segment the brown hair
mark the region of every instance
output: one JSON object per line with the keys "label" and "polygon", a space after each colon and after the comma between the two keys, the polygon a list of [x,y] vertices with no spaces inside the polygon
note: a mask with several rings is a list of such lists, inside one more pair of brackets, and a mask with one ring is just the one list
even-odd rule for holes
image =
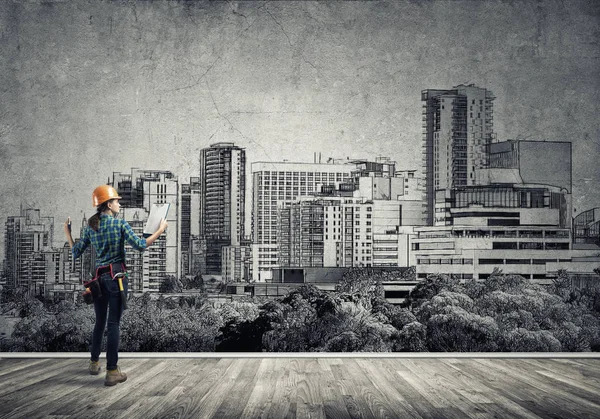
{"label": "brown hair", "polygon": [[113,200],[109,200],[97,206],[97,213],[92,216],[88,219],[88,226],[90,226],[94,231],[98,231],[98,230],[100,223],[100,215],[108,209],[108,204]]}

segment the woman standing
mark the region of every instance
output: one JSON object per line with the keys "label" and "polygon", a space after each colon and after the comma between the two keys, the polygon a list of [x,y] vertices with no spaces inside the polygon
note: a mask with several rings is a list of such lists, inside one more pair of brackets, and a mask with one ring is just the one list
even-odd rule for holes
{"label": "woman standing", "polygon": [[[90,374],[96,375],[100,373],[99,359],[105,326],[107,326],[106,376],[105,385],[112,386],[125,381],[127,377],[118,367],[119,328],[123,306],[118,281],[114,279],[116,274],[125,271],[125,242],[129,243],[135,250],[142,251],[155,242],[168,226],[167,222],[163,219],[158,230],[146,239],[138,237],[128,223],[123,219],[115,218],[120,210],[120,197],[115,189],[108,185],[101,185],[94,190],[92,194],[93,205],[97,208],[97,213],[88,219],[88,225],[84,228],[81,239],[75,244],[72,238],[70,228],[70,216],[65,223],[63,228],[75,259],[81,256],[90,243],[96,251],[96,279],[99,281],[101,296],[94,296],[94,305],[96,320],[92,335],[91,354],[89,369]],[[123,286],[126,296],[127,288],[127,279],[123,278]]]}

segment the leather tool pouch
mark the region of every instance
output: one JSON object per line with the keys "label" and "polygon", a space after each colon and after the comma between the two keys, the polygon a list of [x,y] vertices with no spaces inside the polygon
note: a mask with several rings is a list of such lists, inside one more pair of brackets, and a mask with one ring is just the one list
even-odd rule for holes
{"label": "leather tool pouch", "polygon": [[87,289],[82,293],[83,301],[87,304],[91,304],[93,303],[93,299],[92,295],[91,290]]}
{"label": "leather tool pouch", "polygon": [[126,272],[126,268],[124,264],[120,263],[117,263],[109,265],[100,267],[96,269],[96,277],[84,283],[86,290],[82,294],[83,300],[88,304],[93,303],[94,299],[102,297],[102,290],[99,279],[104,273],[110,273],[111,278],[114,278],[115,275],[120,272]]}
{"label": "leather tool pouch", "polygon": [[[102,296],[102,292],[100,284],[98,278],[95,278],[87,282],[84,282],[84,286],[90,290],[89,292],[93,298],[99,298]],[[83,300],[87,302],[85,298],[85,294]]]}

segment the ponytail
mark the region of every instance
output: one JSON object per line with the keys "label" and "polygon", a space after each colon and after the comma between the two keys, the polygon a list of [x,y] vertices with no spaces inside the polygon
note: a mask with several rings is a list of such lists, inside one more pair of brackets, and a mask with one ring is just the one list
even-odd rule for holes
{"label": "ponytail", "polygon": [[88,219],[88,226],[91,227],[94,231],[98,231],[100,223],[100,215],[105,212],[108,208],[108,204],[112,201],[110,200],[100,204],[97,208],[97,213],[92,216]]}

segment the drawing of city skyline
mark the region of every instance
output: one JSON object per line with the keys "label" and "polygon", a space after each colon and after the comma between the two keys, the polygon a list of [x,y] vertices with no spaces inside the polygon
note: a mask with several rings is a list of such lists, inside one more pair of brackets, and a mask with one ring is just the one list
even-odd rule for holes
{"label": "drawing of city skyline", "polygon": [[66,5],[59,2],[33,3],[14,1],[2,5],[8,43],[3,66],[6,80],[2,154],[6,178],[2,185],[2,211],[7,217],[19,215],[20,208],[41,209],[41,216],[54,218],[53,246],[60,247],[62,240],[61,224],[69,215],[76,226],[94,212],[89,199],[92,188],[134,168],[169,172],[175,175],[179,186],[200,175],[200,152],[215,143],[231,143],[246,150],[246,237],[251,234],[252,163],[259,162],[296,162],[370,160],[389,156],[397,170],[414,170],[424,180],[426,167],[421,163],[423,142],[422,91],[473,84],[494,93],[493,131],[496,142],[517,139],[572,143],[572,216],[600,206],[597,188],[599,173],[594,163],[600,147],[596,120],[598,83],[597,5],[584,1],[565,6],[556,3],[456,2],[449,6],[439,2],[274,3],[270,2],[139,2],[98,4],[82,1]]}

